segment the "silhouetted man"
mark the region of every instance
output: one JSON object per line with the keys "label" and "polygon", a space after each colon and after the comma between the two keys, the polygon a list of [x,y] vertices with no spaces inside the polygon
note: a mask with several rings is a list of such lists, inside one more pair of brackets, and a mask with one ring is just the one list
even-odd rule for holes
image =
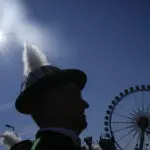
{"label": "silhouetted man", "polygon": [[86,77],[85,73],[79,70],[73,69],[69,69],[63,70],[54,66],[49,65],[44,55],[34,46],[25,44],[24,51],[24,62],[26,69],[25,74],[26,78],[23,84],[22,90],[16,102],[16,109],[21,113],[30,115],[39,127],[41,129],[37,133],[35,141],[33,145],[32,150],[80,150],[80,142],[79,135],[87,126],[86,118],[85,113],[85,109],[89,107],[87,103],[82,97],[82,90],[86,83]]}

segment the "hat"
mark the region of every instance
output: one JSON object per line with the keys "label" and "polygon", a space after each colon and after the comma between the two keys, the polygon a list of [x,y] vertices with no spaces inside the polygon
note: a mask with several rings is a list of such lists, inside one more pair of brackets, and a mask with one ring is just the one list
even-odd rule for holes
{"label": "hat", "polygon": [[86,79],[86,74],[80,70],[74,69],[61,69],[55,66],[53,66],[47,61],[46,57],[38,47],[34,45],[31,45],[26,42],[25,41],[24,48],[23,56],[24,68],[24,76],[25,80],[22,82],[20,94],[17,99],[15,105],[16,109],[21,113],[26,114],[31,114],[32,110],[33,103],[35,108],[36,106],[36,99],[32,98],[32,95],[35,94],[46,87],[54,85],[56,85],[60,82],[64,80],[66,81],[70,81],[74,83],[82,90],[84,87],[86,83],[87,77]]}

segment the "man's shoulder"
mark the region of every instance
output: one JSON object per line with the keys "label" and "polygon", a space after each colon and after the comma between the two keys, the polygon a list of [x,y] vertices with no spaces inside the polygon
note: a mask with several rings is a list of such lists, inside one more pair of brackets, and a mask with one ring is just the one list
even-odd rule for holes
{"label": "man's shoulder", "polygon": [[60,133],[48,131],[48,132],[43,131],[45,132],[43,132],[39,134],[38,135],[36,138],[36,140],[35,140],[31,150],[44,150],[42,149],[47,150],[51,149],[60,150],[64,149],[67,150],[74,149],[76,147],[72,139],[69,137]]}
{"label": "man's shoulder", "polygon": [[41,150],[45,149],[46,150],[50,148],[50,147],[53,148],[55,144],[54,145],[53,141],[49,141],[51,140],[47,137],[48,138],[42,137],[38,137],[40,138],[37,138],[34,142],[32,147],[31,150]]}

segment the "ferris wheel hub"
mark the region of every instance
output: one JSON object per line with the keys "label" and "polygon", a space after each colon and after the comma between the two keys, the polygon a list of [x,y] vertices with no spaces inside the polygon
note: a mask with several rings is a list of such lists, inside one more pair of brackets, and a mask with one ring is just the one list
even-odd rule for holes
{"label": "ferris wheel hub", "polygon": [[147,116],[139,116],[136,120],[138,127],[143,131],[147,130],[146,129],[149,125],[149,120]]}

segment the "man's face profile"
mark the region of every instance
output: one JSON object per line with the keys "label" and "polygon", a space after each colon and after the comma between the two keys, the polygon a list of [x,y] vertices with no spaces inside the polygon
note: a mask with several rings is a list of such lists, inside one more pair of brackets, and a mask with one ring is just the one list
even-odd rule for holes
{"label": "man's face profile", "polygon": [[85,109],[89,107],[88,103],[86,102],[82,99],[81,90],[73,83],[68,83],[68,84],[61,88],[57,90],[58,89],[49,90],[47,91],[45,97],[46,97],[45,106],[45,110],[44,108],[47,117],[52,118],[54,118],[62,121],[63,122],[64,122],[72,128],[74,128],[80,132],[87,127],[87,125],[85,113]]}

